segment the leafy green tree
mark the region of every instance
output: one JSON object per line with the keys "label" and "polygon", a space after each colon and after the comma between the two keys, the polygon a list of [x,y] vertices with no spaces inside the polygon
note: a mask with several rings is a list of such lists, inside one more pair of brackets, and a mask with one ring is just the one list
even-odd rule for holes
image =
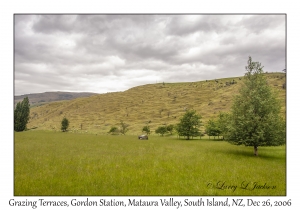
{"label": "leafy green tree", "polygon": [[158,127],[155,131],[155,133],[160,134],[161,134],[162,137],[166,132],[167,134],[167,130],[166,126],[162,126]]}
{"label": "leafy green tree", "polygon": [[147,126],[144,126],[142,130],[142,132],[146,132],[148,136],[150,133],[150,128],[147,124]]}
{"label": "leafy green tree", "polygon": [[65,117],[64,117],[61,123],[61,130],[64,132],[66,132],[68,128],[69,124],[69,120]]}
{"label": "leafy green tree", "polygon": [[214,140],[216,135],[217,137],[218,135],[218,139],[221,132],[220,128],[219,127],[218,121],[210,119],[207,123],[206,126],[206,133],[210,136],[208,137],[213,136],[214,136]]}
{"label": "leafy green tree", "polygon": [[121,134],[125,135],[125,134],[129,129],[128,130],[129,125],[125,123],[121,120],[120,123],[121,126],[119,131],[120,131]]}
{"label": "leafy green tree", "polygon": [[176,129],[179,136],[185,136],[187,140],[194,136],[201,135],[199,128],[201,125],[201,116],[197,114],[195,110],[187,110],[186,112],[180,120],[181,121],[177,124]]}
{"label": "leafy green tree", "polygon": [[167,132],[168,132],[172,135],[174,129],[174,125],[170,124],[171,125],[166,126]]}
{"label": "leafy green tree", "polygon": [[228,113],[224,113],[222,111],[219,115],[217,122],[218,126],[220,130],[220,134],[223,138],[224,139],[227,135],[228,137],[228,133],[229,129],[228,124],[230,120],[230,114]]}
{"label": "leafy green tree", "polygon": [[29,120],[30,108],[29,100],[28,97],[26,97],[21,101],[23,102],[18,102],[14,111],[14,130],[20,132],[18,131],[23,131],[27,128],[27,124]]}
{"label": "leafy green tree", "polygon": [[234,99],[230,117],[230,123],[228,127],[227,141],[233,144],[237,145],[254,146],[254,155],[258,156],[258,146],[277,146],[285,144],[286,139],[285,126],[285,122],[280,115],[280,104],[276,97],[276,95],[268,85],[263,73],[263,68],[259,62],[253,62],[250,56],[246,68],[246,73],[244,77],[244,84],[239,93]]}

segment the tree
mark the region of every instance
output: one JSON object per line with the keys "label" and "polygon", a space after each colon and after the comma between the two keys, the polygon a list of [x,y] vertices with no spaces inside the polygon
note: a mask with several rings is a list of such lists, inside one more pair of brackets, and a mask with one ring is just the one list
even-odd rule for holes
{"label": "tree", "polygon": [[167,131],[167,130],[166,126],[161,126],[159,127],[155,130],[155,133],[160,134],[161,134],[162,137]]}
{"label": "tree", "polygon": [[217,122],[218,126],[220,130],[220,135],[222,135],[223,139],[227,136],[228,136],[228,132],[229,128],[228,127],[228,123],[230,119],[230,114],[228,113],[221,112],[219,115]]}
{"label": "tree", "polygon": [[121,132],[124,136],[125,134],[129,129],[128,130],[129,125],[125,123],[121,120],[120,123],[121,126],[119,132],[120,130],[120,134]]}
{"label": "tree", "polygon": [[216,135],[217,137],[218,135],[218,139],[221,132],[219,125],[217,120],[213,120],[211,119],[207,122],[206,127],[206,133],[210,136],[208,137],[213,136],[214,136],[214,140]]}
{"label": "tree", "polygon": [[233,144],[237,145],[254,146],[254,155],[258,156],[258,146],[277,146],[285,144],[286,135],[285,132],[285,122],[280,115],[280,104],[276,97],[275,93],[268,85],[263,73],[263,68],[259,62],[253,62],[250,56],[246,68],[246,73],[244,77],[244,84],[239,93],[235,98],[231,109],[231,113],[229,117],[230,121],[228,128],[227,141]]}
{"label": "tree", "polygon": [[150,128],[147,124],[147,126],[144,126],[142,130],[142,132],[146,132],[148,136],[150,133]]}
{"label": "tree", "polygon": [[18,131],[23,131],[27,128],[27,124],[29,120],[30,108],[29,100],[28,97],[26,97],[21,101],[23,102],[18,102],[14,111],[14,130],[20,132]]}
{"label": "tree", "polygon": [[201,135],[199,128],[201,125],[201,116],[196,114],[196,111],[194,110],[187,110],[186,112],[180,120],[181,121],[177,124],[176,129],[178,133],[179,136],[184,136],[189,140],[192,135],[192,137],[194,136]]}
{"label": "tree", "polygon": [[173,128],[174,130],[174,125],[170,124],[171,125],[166,126],[167,132],[169,132],[172,136]]}
{"label": "tree", "polygon": [[69,120],[65,117],[64,117],[61,123],[61,130],[64,132],[66,132],[69,125]]}

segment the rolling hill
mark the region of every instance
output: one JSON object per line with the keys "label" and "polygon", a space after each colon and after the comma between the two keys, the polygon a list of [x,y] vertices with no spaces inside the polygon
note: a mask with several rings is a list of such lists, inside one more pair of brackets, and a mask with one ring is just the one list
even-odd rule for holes
{"label": "rolling hill", "polygon": [[[41,106],[32,107],[30,113],[30,120],[27,126],[30,129],[35,129],[59,131],[63,117],[67,117],[70,121],[69,130],[73,132],[83,133],[106,134],[112,126],[118,126],[121,120],[130,125],[128,134],[139,134],[144,126],[148,124],[152,132],[160,125],[175,124],[179,122],[179,118],[183,115],[186,109],[195,109],[202,117],[202,122],[205,123],[211,118],[217,117],[220,112],[229,111],[232,104],[232,99],[238,92],[243,82],[243,77],[227,78],[194,82],[178,83],[167,83],[151,84],[135,87],[123,92],[117,92],[93,95],[85,98],[78,98],[66,101],[58,101],[45,104]],[[282,86],[286,81],[286,77],[284,73],[269,73],[265,74],[269,85],[278,92],[278,96],[282,106],[281,114],[285,117],[286,109],[286,91]]]}

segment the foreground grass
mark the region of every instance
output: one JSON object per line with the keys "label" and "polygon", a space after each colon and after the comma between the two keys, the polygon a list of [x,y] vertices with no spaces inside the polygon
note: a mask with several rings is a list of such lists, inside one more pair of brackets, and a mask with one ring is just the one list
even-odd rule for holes
{"label": "foreground grass", "polygon": [[[14,169],[14,195],[144,195],[286,195],[286,158],[285,147],[259,147],[259,157],[253,157],[253,148],[241,146],[235,146],[223,141],[203,140],[179,140],[174,137],[152,137],[147,141],[138,140],[136,136],[107,136],[38,131],[29,131],[15,134]],[[252,189],[255,184],[262,186],[270,186],[270,189]],[[247,185],[246,189],[240,188]]]}

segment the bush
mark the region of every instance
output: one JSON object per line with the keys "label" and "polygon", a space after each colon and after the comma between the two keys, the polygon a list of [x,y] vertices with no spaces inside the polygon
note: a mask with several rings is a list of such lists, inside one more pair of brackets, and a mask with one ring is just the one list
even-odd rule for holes
{"label": "bush", "polygon": [[113,126],[114,127],[111,127],[110,131],[108,133],[115,135],[119,133],[119,129],[117,127]]}

